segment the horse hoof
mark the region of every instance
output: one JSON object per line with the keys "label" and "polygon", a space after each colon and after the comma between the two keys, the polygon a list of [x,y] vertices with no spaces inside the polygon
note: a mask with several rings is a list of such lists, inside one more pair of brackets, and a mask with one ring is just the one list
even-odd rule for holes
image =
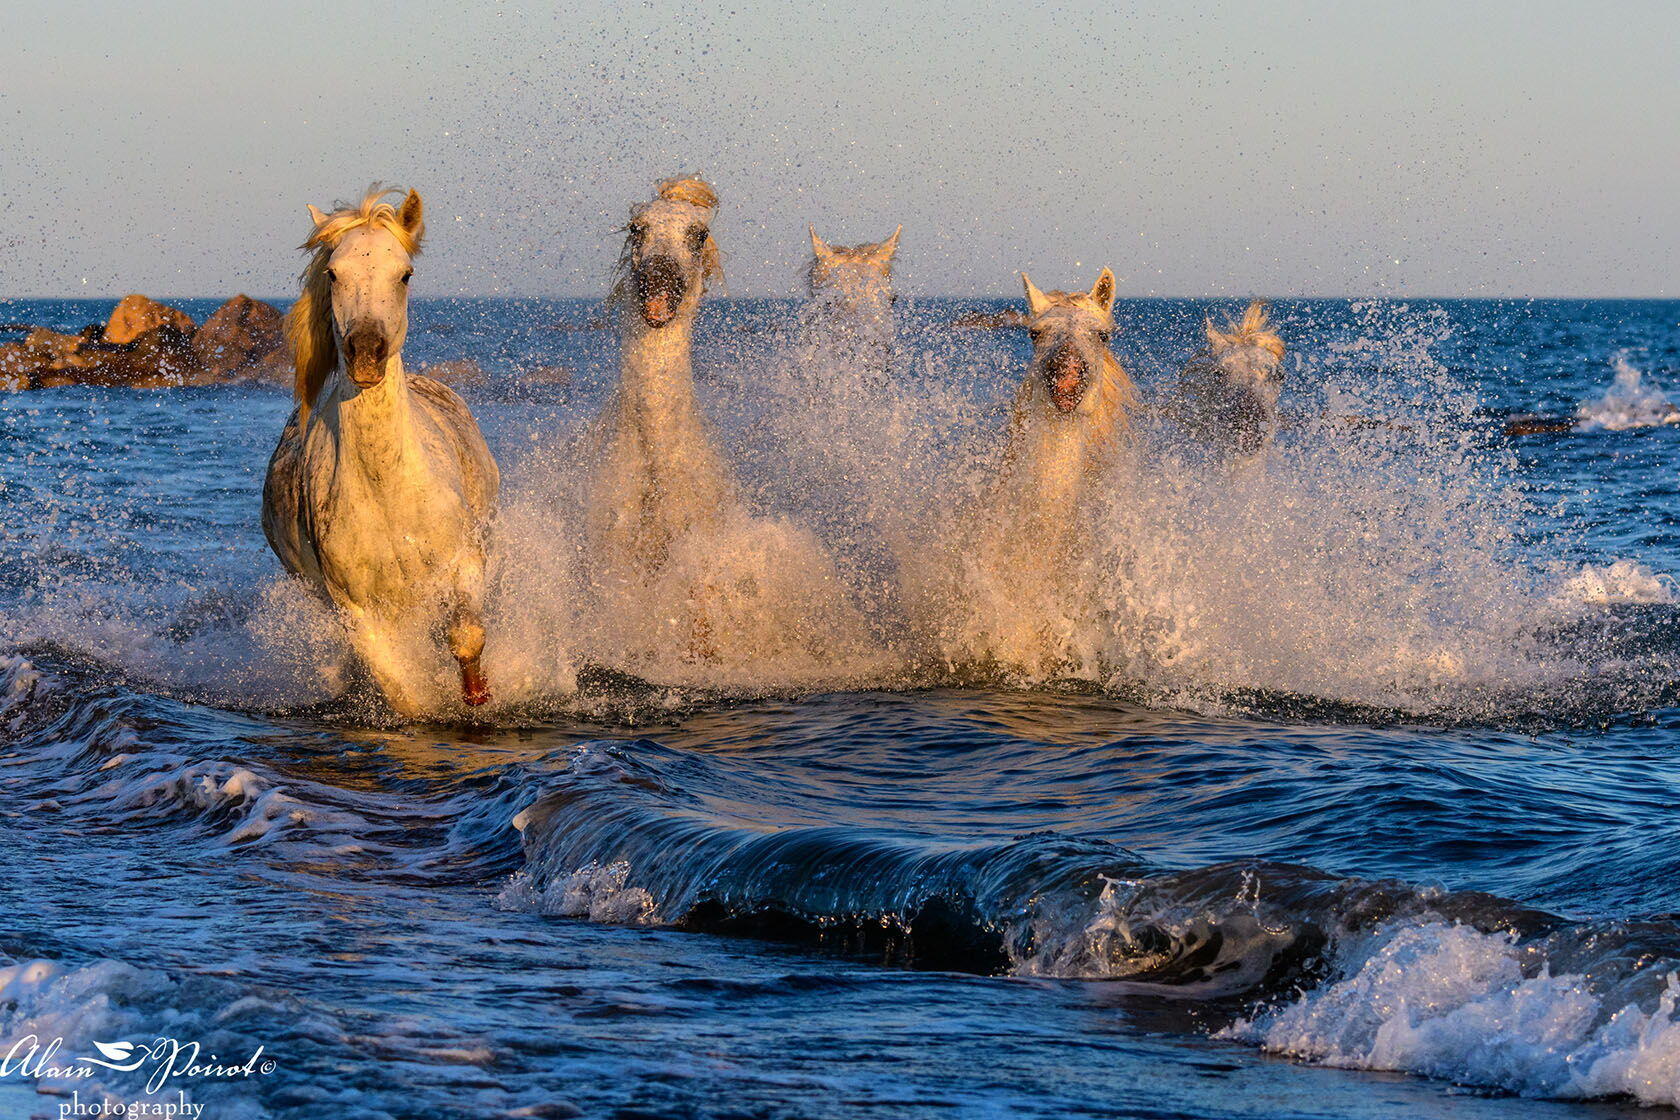
{"label": "horse hoof", "polygon": [[489,702],[491,698],[490,689],[483,675],[474,663],[462,666],[462,693],[464,702],[470,707],[479,707]]}

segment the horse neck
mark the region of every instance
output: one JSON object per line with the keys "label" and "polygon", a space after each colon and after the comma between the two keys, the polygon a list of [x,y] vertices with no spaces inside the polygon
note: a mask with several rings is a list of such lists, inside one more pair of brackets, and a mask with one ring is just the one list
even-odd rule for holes
{"label": "horse neck", "polygon": [[412,400],[400,352],[387,359],[384,376],[378,385],[358,390],[342,365],[335,374],[313,416],[334,441],[337,461],[342,465],[356,467],[372,479],[398,475],[423,467],[424,461],[414,420]]}
{"label": "horse neck", "polygon": [[658,417],[676,417],[694,413],[696,409],[692,364],[692,342],[696,311],[690,308],[663,328],[648,327],[633,311],[625,311],[622,317],[620,393],[625,403],[656,422]]}
{"label": "horse neck", "polygon": [[1060,518],[1070,513],[1082,498],[1085,480],[1096,464],[1101,436],[1093,429],[1098,417],[1085,415],[1071,418],[1055,418],[1042,414],[1042,405],[1025,386],[1015,406],[998,483],[1001,503],[1014,506],[1012,516]]}

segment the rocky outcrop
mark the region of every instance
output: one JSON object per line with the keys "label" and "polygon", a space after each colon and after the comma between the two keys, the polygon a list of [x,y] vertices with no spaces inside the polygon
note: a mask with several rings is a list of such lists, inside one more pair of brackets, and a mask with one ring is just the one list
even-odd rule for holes
{"label": "rocky outcrop", "polygon": [[0,391],[80,385],[156,388],[203,385],[258,379],[283,381],[289,372],[278,310],[241,294],[228,301],[198,328],[184,312],[135,294],[121,300],[105,325],[91,325],[75,336],[35,327],[22,340],[0,346]]}
{"label": "rocky outcrop", "polygon": [[33,387],[41,378],[85,375],[97,366],[98,360],[90,354],[82,354],[82,349],[100,329],[96,325],[80,335],[68,335],[42,328],[33,328],[21,341],[0,345],[0,380],[10,389],[25,389]]}
{"label": "rocky outcrop", "polygon": [[140,336],[160,327],[169,326],[189,335],[194,331],[195,325],[192,319],[183,312],[138,294],[131,294],[122,298],[112,312],[104,329],[103,340],[111,345],[124,346],[137,340]]}
{"label": "rocky outcrop", "polygon": [[281,313],[270,304],[239,294],[225,303],[205,321],[192,337],[192,352],[200,370],[215,380],[242,379],[284,380],[290,376],[290,365],[284,346]]}

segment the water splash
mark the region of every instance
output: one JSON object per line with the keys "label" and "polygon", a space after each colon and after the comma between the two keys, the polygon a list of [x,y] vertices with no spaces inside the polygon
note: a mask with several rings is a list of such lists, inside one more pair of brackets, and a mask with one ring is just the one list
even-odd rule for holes
{"label": "water splash", "polygon": [[1575,1099],[1625,1095],[1648,1105],[1680,1106],[1680,973],[1659,967],[1606,977],[1565,970],[1554,975],[1543,952],[1506,931],[1485,932],[1464,925],[1404,922],[1379,929],[1345,950],[1339,978],[1284,1005],[1229,1027],[1224,1036],[1257,1043],[1268,1050],[1344,1068],[1400,1071],[1507,1090],[1529,1096]]}
{"label": "water splash", "polygon": [[[497,701],[479,717],[500,724],[593,701],[577,691],[580,668],[601,665],[660,686],[756,693],[951,681],[951,633],[976,616],[987,621],[983,644],[1054,649],[1008,679],[1032,686],[1071,676],[1096,687],[1216,708],[1256,691],[1468,718],[1497,718],[1510,694],[1557,698],[1591,675],[1601,654],[1594,636],[1557,634],[1555,549],[1533,539],[1509,447],[1487,442],[1474,399],[1436,355],[1453,334],[1446,312],[1391,304],[1358,305],[1353,321],[1284,320],[1299,360],[1285,395],[1286,426],[1263,455],[1221,468],[1182,454],[1143,409],[1138,455],[1114,466],[1097,496],[1072,513],[1080,554],[1027,580],[991,581],[962,542],[978,518],[1025,350],[1015,335],[958,332],[910,302],[840,330],[819,300],[788,316],[722,305],[699,346],[700,405],[739,480],[740,503],[707,513],[708,531],[672,542],[663,573],[643,580],[598,581],[587,551],[590,397],[550,410],[508,403],[486,423],[518,433],[505,467],[485,659]],[[246,519],[244,538],[216,495],[237,492],[237,472],[228,462],[182,505],[212,510],[198,554],[162,554],[145,512],[163,499],[148,492],[114,500],[71,485],[30,495],[31,527],[8,553],[1,624],[11,646],[53,645],[170,692],[253,708],[293,709],[335,702],[360,721],[384,719],[374,706],[334,699],[361,694],[336,620],[274,568]],[[99,463],[96,482],[122,494],[128,441],[89,447],[67,434],[41,452],[46,475],[78,480],[76,462]],[[1602,606],[1663,604],[1612,565]],[[1121,350],[1150,395],[1176,363],[1144,361]],[[609,378],[611,340],[590,337],[597,382]],[[252,428],[255,457],[271,434]]]}
{"label": "water splash", "polygon": [[1646,373],[1631,364],[1627,352],[1623,350],[1612,357],[1613,379],[1600,397],[1580,404],[1577,410],[1577,431],[1618,431],[1680,423],[1680,410],[1657,384],[1646,380]]}

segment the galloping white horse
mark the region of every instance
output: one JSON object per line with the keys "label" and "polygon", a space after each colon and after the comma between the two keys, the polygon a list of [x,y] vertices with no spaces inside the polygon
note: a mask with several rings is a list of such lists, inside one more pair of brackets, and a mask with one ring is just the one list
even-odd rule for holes
{"label": "galloping white horse", "polygon": [[988,661],[1035,677],[1065,668],[1077,657],[1071,632],[1084,555],[1082,532],[1091,502],[1093,479],[1112,463],[1130,426],[1129,410],[1136,404],[1134,385],[1108,346],[1113,330],[1114,276],[1105,268],[1089,292],[1041,291],[1023,274],[1033,355],[1017,392],[998,466],[957,538],[967,585],[951,592],[957,629],[947,628],[947,659]]}
{"label": "galloping white horse", "polygon": [[654,198],[633,208],[612,299],[618,313],[622,346],[619,384],[593,431],[585,484],[584,566],[599,614],[592,636],[611,644],[607,655],[667,679],[760,679],[767,662],[784,674],[797,662],[805,673],[838,673],[841,661],[863,643],[863,628],[834,566],[810,532],[780,519],[754,516],[698,407],[692,364],[693,336],[704,290],[722,275],[711,225],[719,201],[711,186],[696,178],[660,182]]}
{"label": "galloping white horse", "polygon": [[882,242],[852,246],[829,246],[813,228],[809,227],[813,255],[805,271],[810,298],[800,315],[801,367],[801,381],[823,385],[825,392],[841,392],[883,384],[888,376],[894,337],[892,266],[903,226]]}
{"label": "galloping white horse", "polygon": [[709,185],[695,178],[661,182],[656,197],[633,210],[614,288],[609,300],[618,310],[622,346],[619,384],[598,425],[589,525],[590,552],[598,567],[647,578],[665,565],[673,541],[696,529],[710,528],[738,501],[734,481],[701,416],[695,393],[691,353],[700,300],[709,282],[721,277],[718,250],[709,228],[719,200]]}
{"label": "galloping white horse", "polygon": [[830,245],[809,226],[813,255],[806,271],[808,290],[813,300],[823,301],[859,316],[881,316],[888,312],[894,299],[892,287],[892,266],[902,229],[901,224],[889,238],[877,243],[843,246]]}
{"label": "galloping white horse", "polygon": [[302,294],[286,316],[286,333],[294,350],[296,406],[270,462],[264,491],[263,526],[271,546],[287,570],[310,583],[340,612],[353,646],[392,708],[408,717],[436,709],[448,694],[440,631],[459,668],[461,698],[468,706],[485,704],[491,695],[479,660],[485,642],[481,618],[486,550],[500,482],[496,465],[466,405],[452,390],[429,378],[405,373],[401,353],[407,330],[410,277],[423,235],[422,198],[410,190],[398,210],[376,186],[359,204],[326,214],[308,207],[315,226],[302,247],[314,253],[302,277]]}
{"label": "galloping white horse", "polygon": [[992,507],[1005,508],[1017,527],[1009,535],[1019,541],[1022,527],[1036,525],[1032,544],[1042,560],[1064,547],[1072,516],[1094,471],[1107,464],[1121,437],[1129,431],[1129,411],[1137,404],[1133,383],[1109,347],[1114,328],[1115,279],[1105,267],[1089,292],[1040,291],[1023,272],[1022,279],[1028,305],[1027,327],[1034,353],[1014,401],[1000,470],[995,483]]}

